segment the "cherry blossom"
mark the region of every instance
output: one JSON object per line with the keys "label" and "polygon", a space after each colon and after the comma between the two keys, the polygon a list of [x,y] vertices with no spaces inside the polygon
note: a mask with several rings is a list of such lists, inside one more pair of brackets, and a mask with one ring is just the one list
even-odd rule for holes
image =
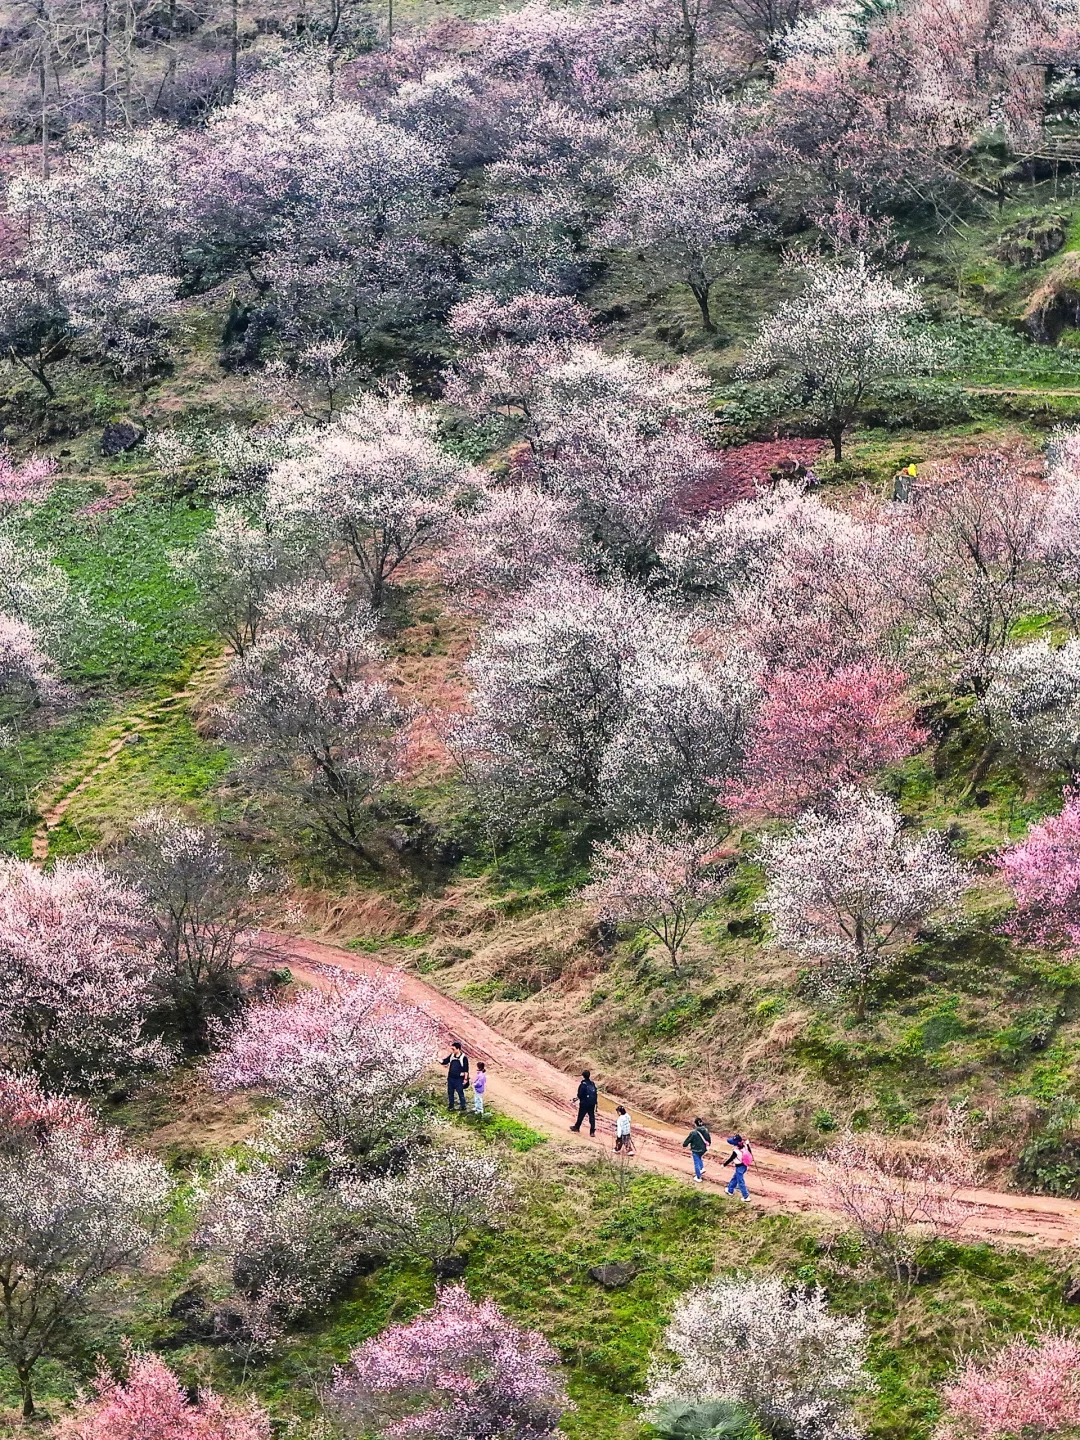
{"label": "cherry blossom", "polygon": [[553,1440],[561,1414],[570,1407],[554,1349],[538,1333],[521,1328],[500,1311],[493,1301],[473,1302],[461,1285],[441,1291],[433,1308],[405,1324],[395,1326],[352,1351],[349,1363],[337,1371],[329,1398],[334,1409],[355,1434],[374,1430],[395,1440]]}
{"label": "cherry blossom", "polygon": [[1072,1432],[1080,1422],[1080,1342],[1070,1336],[1046,1330],[1030,1339],[1018,1335],[984,1357],[969,1357],[942,1391],[944,1413],[934,1431],[935,1440],[992,1440],[1015,1435],[1049,1436]]}
{"label": "cherry blossom", "polygon": [[91,1398],[82,1400],[75,1415],[60,1422],[58,1440],[271,1440],[270,1420],[263,1409],[253,1402],[241,1406],[221,1400],[212,1390],[202,1390],[193,1403],[173,1372],[155,1355],[131,1353],[123,1380],[102,1367],[93,1384]]}
{"label": "cherry blossom", "polygon": [[1010,927],[1018,936],[1042,945],[1064,945],[1070,949],[1080,948],[1080,796],[1067,790],[1062,811],[1031,827],[1024,839],[1001,853],[998,864],[1017,901],[1018,912]]}
{"label": "cherry blossom", "polygon": [[405,1092],[423,1074],[433,1058],[435,1038],[433,1024],[423,1012],[399,1002],[395,984],[337,975],[333,992],[305,991],[292,1002],[263,1002],[252,1006],[230,1033],[226,1044],[211,1066],[214,1083],[220,1090],[261,1089],[275,1095],[333,1146],[364,1150],[379,1141],[406,1107]]}
{"label": "cherry blossom", "polygon": [[864,1320],[831,1315],[823,1290],[790,1285],[783,1277],[724,1276],[683,1296],[677,1304],[663,1342],[676,1359],[657,1361],[650,1372],[646,1405],[653,1407],[677,1399],[694,1402],[735,1401],[756,1416],[767,1431],[788,1433],[800,1440],[854,1440],[859,1433],[851,1407],[858,1396],[875,1388],[867,1369],[868,1332]]}

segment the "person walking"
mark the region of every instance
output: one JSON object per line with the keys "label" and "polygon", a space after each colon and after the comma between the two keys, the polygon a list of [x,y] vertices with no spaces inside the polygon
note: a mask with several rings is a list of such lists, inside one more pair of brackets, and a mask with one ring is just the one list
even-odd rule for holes
{"label": "person walking", "polygon": [[703,1181],[704,1159],[711,1145],[711,1134],[701,1117],[695,1117],[694,1128],[683,1142],[683,1148],[690,1148],[694,1169],[694,1177],[697,1182]]}
{"label": "person walking", "polygon": [[465,1089],[469,1082],[469,1058],[463,1051],[461,1042],[454,1040],[452,1044],[450,1054],[439,1063],[448,1068],[447,1078],[448,1098],[448,1108],[452,1113],[455,1108],[455,1098],[460,1099],[460,1108],[462,1113],[466,1112]]}
{"label": "person walking", "polygon": [[596,1137],[596,1109],[598,1097],[597,1087],[591,1078],[591,1070],[585,1069],[582,1073],[582,1079],[577,1089],[578,1113],[576,1121],[570,1128],[573,1133],[579,1133],[583,1122],[587,1118],[589,1122],[590,1136]]}
{"label": "person walking", "polygon": [[752,1164],[754,1159],[750,1145],[740,1134],[727,1137],[727,1143],[733,1147],[731,1155],[723,1162],[726,1167],[734,1162],[734,1171],[725,1193],[732,1195],[738,1189],[744,1201],[748,1201],[749,1197],[745,1179],[746,1169]]}
{"label": "person walking", "polygon": [[473,1109],[475,1114],[483,1116],[484,1112],[484,1096],[486,1091],[487,1077],[485,1062],[478,1061],[476,1067],[476,1074],[473,1083],[473,1094],[474,1098]]}
{"label": "person walking", "polygon": [[636,1154],[631,1135],[631,1121],[625,1106],[619,1105],[616,1109],[615,1136],[615,1153],[624,1152],[629,1155]]}

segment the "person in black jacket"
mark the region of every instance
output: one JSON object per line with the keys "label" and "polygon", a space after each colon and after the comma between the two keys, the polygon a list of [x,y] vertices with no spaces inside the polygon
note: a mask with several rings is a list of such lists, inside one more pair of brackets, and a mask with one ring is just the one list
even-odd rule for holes
{"label": "person in black jacket", "polygon": [[597,1087],[591,1079],[591,1071],[587,1069],[582,1072],[582,1080],[577,1089],[578,1109],[577,1121],[569,1128],[575,1133],[580,1131],[584,1119],[588,1118],[590,1128],[590,1135],[595,1137],[596,1129],[596,1109],[598,1096]]}
{"label": "person in black jacket", "polygon": [[469,1079],[469,1058],[463,1051],[460,1041],[454,1041],[449,1055],[440,1061],[441,1065],[448,1067],[447,1083],[448,1089],[448,1107],[451,1112],[455,1110],[455,1097],[460,1100],[460,1108],[463,1114],[466,1109],[466,1104],[464,1091]]}

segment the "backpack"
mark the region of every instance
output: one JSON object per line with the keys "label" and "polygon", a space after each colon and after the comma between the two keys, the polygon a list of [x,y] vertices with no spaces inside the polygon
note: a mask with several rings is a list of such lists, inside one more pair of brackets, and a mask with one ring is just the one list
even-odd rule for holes
{"label": "backpack", "polygon": [[748,1144],[741,1149],[738,1163],[748,1167],[754,1163],[754,1158]]}

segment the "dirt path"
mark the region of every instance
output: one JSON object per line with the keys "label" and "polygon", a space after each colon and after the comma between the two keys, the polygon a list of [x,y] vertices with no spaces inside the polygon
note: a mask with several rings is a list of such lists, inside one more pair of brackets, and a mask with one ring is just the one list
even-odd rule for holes
{"label": "dirt path", "polygon": [[[611,1152],[616,1097],[601,1095],[597,1139],[569,1135],[569,1126],[577,1113],[572,1098],[579,1080],[510,1042],[460,1002],[444,995],[418,977],[338,947],[293,936],[263,932],[256,947],[277,964],[286,963],[299,980],[325,989],[333,982],[326,967],[369,976],[399,975],[402,999],[421,1008],[438,1023],[441,1039],[460,1038],[469,1054],[486,1062],[491,1073],[487,1096],[494,1109],[585,1153]],[[973,1210],[964,1234],[1030,1249],[1080,1244],[1080,1202],[979,1190],[963,1193]],[[756,1163],[747,1176],[754,1204],[771,1211],[828,1214],[828,1207],[816,1184],[813,1167],[806,1159],[755,1146]],[[681,1144],[694,1117],[678,1128],[630,1106],[637,1154],[631,1163],[665,1175],[690,1179],[692,1162]],[[705,1187],[716,1194],[732,1173],[722,1168],[723,1147],[717,1144],[706,1164]]]}

